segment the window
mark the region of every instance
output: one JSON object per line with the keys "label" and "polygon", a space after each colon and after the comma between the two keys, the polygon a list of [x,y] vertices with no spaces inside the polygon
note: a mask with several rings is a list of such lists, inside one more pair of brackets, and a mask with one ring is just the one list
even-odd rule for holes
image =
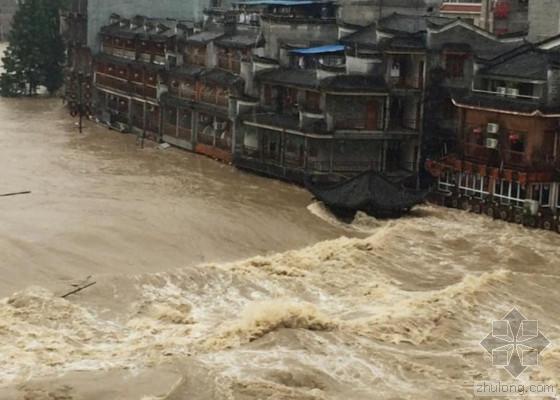
{"label": "window", "polygon": [[502,204],[511,204],[519,207],[523,206],[524,202],[526,198],[526,191],[523,186],[516,182],[512,182],[505,180],[500,180],[495,183],[494,197],[498,198]]}
{"label": "window", "polygon": [[551,198],[551,184],[532,184],[532,199],[538,202],[543,207],[549,207]]}
{"label": "window", "polygon": [[522,153],[525,152],[526,144],[526,140],[527,134],[523,132],[518,132],[510,131],[508,135],[508,138],[510,146],[511,151],[520,152]]}
{"label": "window", "polygon": [[464,77],[465,62],[467,57],[465,54],[447,54],[446,57],[446,68],[445,68],[447,72],[449,77],[453,79],[462,78]]}

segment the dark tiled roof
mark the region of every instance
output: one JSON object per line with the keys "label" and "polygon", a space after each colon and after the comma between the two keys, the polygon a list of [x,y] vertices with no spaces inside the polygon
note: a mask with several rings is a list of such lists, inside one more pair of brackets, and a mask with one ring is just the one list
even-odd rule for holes
{"label": "dark tiled roof", "polygon": [[221,86],[228,87],[236,86],[242,83],[243,79],[239,76],[229,72],[217,69],[213,69],[205,72],[200,77],[205,81],[217,84]]}
{"label": "dark tiled roof", "polygon": [[318,82],[317,75],[315,70],[310,70],[288,69],[283,68],[260,72],[256,75],[256,79],[267,82],[290,86],[307,87],[314,88],[318,86]]}
{"label": "dark tiled roof", "polygon": [[453,98],[456,103],[467,106],[523,113],[530,114],[539,111],[545,114],[550,113],[560,113],[560,106],[552,107],[546,105],[541,102],[537,101],[515,98],[497,96],[470,92],[465,94],[455,93],[453,94]]}
{"label": "dark tiled roof", "polygon": [[243,81],[241,77],[232,73],[218,69],[207,69],[202,67],[190,65],[186,65],[170,70],[168,75],[175,77],[184,77],[192,79],[199,79],[203,81],[210,82],[225,87],[231,87],[240,85]]}
{"label": "dark tiled roof", "polygon": [[383,78],[379,76],[355,75],[336,75],[338,76],[329,77],[322,80],[320,84],[320,87],[330,91],[335,91],[343,92],[347,91],[356,92],[371,92],[380,93],[378,92],[387,93],[387,85]]}
{"label": "dark tiled roof", "polygon": [[206,44],[221,37],[225,34],[223,30],[219,30],[217,31],[204,31],[200,33],[191,36],[186,39],[187,44],[188,43],[201,44]]}
{"label": "dark tiled roof", "polygon": [[469,48],[472,53],[478,58],[482,60],[491,60],[501,54],[509,52],[523,44],[524,42],[520,40],[503,41],[477,28],[458,25],[439,32],[432,32],[430,40],[431,42],[430,47],[435,50],[446,48],[462,46],[465,49]]}
{"label": "dark tiled roof", "polygon": [[387,50],[391,49],[398,50],[421,50],[426,48],[425,40],[423,35],[416,34],[414,35],[400,35],[383,41],[380,46]]}
{"label": "dark tiled roof", "polygon": [[235,34],[231,35],[227,35],[220,38],[215,42],[217,46],[221,47],[232,48],[252,48],[261,46],[263,43],[263,38],[258,32],[254,31],[248,31],[244,32],[239,32]]}
{"label": "dark tiled roof", "polygon": [[95,60],[100,61],[111,63],[119,65],[131,65],[136,67],[143,68],[153,71],[159,71],[164,70],[164,66],[157,64],[146,63],[134,60],[130,60],[102,53],[95,56]]}
{"label": "dark tiled roof", "polygon": [[272,58],[262,57],[257,55],[253,55],[252,57],[254,62],[262,63],[267,64],[274,65],[278,65],[278,60]]}
{"label": "dark tiled roof", "polygon": [[395,13],[380,20],[377,28],[381,31],[396,33],[407,33],[412,34],[427,31],[427,27],[441,27],[449,24],[455,21],[455,19],[445,17],[409,15]]}
{"label": "dark tiled roof", "polygon": [[357,44],[361,46],[370,47],[375,48],[377,44],[377,38],[376,31],[377,33],[377,28],[376,24],[371,24],[359,30],[340,39],[340,42],[344,44]]}
{"label": "dark tiled roof", "polygon": [[185,65],[180,67],[173,69],[169,71],[169,75],[174,76],[180,77],[184,77],[194,79],[201,75],[205,70],[205,68],[199,66],[191,65]]}
{"label": "dark tiled roof", "polygon": [[548,71],[551,66],[556,65],[560,65],[560,53],[554,52],[547,52],[534,49],[531,49],[499,62],[481,71],[481,74],[514,78],[543,81],[548,80]]}
{"label": "dark tiled roof", "polygon": [[164,41],[177,35],[177,30],[190,29],[194,25],[192,21],[183,20],[163,19],[150,18],[142,16],[136,16],[131,19],[123,19],[110,25],[105,26],[101,28],[101,33],[128,39],[137,38],[158,41]]}

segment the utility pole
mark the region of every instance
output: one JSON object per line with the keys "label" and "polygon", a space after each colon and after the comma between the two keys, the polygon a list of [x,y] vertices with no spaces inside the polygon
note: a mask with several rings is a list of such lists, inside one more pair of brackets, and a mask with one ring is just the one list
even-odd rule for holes
{"label": "utility pole", "polygon": [[79,128],[79,134],[83,133],[83,113],[84,109],[83,102],[83,72],[79,70],[78,77],[78,106]]}

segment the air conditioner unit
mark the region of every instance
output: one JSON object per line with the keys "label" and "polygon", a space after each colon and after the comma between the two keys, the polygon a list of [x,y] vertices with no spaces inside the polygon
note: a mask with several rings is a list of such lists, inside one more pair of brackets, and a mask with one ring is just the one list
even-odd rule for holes
{"label": "air conditioner unit", "polygon": [[214,125],[215,130],[220,130],[218,131],[225,130],[227,127],[227,122],[220,122],[216,121]]}
{"label": "air conditioner unit", "polygon": [[506,92],[507,96],[510,97],[515,97],[519,96],[519,89],[512,88],[508,88]]}
{"label": "air conditioner unit", "polygon": [[490,149],[497,149],[498,147],[498,140],[494,138],[487,138],[486,141],[486,147]]}
{"label": "air conditioner unit", "polygon": [[487,133],[491,134],[495,134],[499,133],[499,129],[500,129],[499,125],[495,123],[489,123],[487,126]]}
{"label": "air conditioner unit", "polygon": [[505,87],[498,87],[497,90],[498,95],[503,96],[505,96],[507,92],[507,88]]}
{"label": "air conditioner unit", "polygon": [[525,200],[524,204],[524,208],[527,213],[533,216],[536,216],[539,210],[540,205],[538,201],[532,200]]}

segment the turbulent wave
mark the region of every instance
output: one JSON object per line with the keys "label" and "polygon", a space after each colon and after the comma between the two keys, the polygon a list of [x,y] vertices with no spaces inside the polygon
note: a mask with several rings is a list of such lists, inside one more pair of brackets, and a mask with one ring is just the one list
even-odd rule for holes
{"label": "turbulent wave", "polygon": [[[203,376],[214,394],[197,392],[186,378],[168,398],[270,398],[278,399],[391,398],[398,386],[399,397],[426,398],[466,395],[459,383],[491,369],[478,343],[487,333],[492,321],[515,304],[552,326],[558,326],[551,299],[545,293],[557,284],[553,255],[557,255],[557,237],[542,235],[538,244],[528,247],[524,230],[503,225],[489,226],[484,218],[465,221],[464,215],[422,207],[417,215],[392,223],[360,221],[361,226],[374,226],[366,238],[344,237],[301,249],[231,263],[188,267],[171,273],[147,274],[130,277],[99,277],[97,287],[66,300],[35,286],[0,301],[0,387],[41,377],[56,376],[74,371],[123,369],[136,370],[189,361],[185,376]],[[545,352],[539,377],[557,383],[560,371],[557,347]],[[540,264],[524,266],[511,261],[515,255]],[[437,376],[437,382],[425,385]]]}
{"label": "turbulent wave", "polygon": [[241,319],[225,327],[216,336],[209,339],[205,344],[209,349],[220,349],[227,348],[253,341],[269,333],[281,328],[292,329],[304,329],[312,331],[329,331],[335,329],[337,324],[311,304],[302,304],[292,303],[287,299],[250,304],[243,312]]}
{"label": "turbulent wave", "polygon": [[366,332],[380,340],[396,343],[406,342],[416,345],[440,341],[451,342],[464,333],[471,318],[470,315],[479,307],[483,308],[491,294],[499,295],[501,291],[498,286],[507,283],[510,274],[504,270],[491,273],[485,273],[479,276],[468,275],[460,282],[441,290],[423,293],[405,293],[402,300],[389,307],[381,313],[372,317],[350,323],[360,332]]}
{"label": "turbulent wave", "polygon": [[362,212],[361,211],[357,212],[352,221],[344,222],[337,218],[322,202],[314,202],[308,206],[309,212],[328,223],[337,227],[356,232],[363,233],[371,233],[386,223],[381,221]]}

